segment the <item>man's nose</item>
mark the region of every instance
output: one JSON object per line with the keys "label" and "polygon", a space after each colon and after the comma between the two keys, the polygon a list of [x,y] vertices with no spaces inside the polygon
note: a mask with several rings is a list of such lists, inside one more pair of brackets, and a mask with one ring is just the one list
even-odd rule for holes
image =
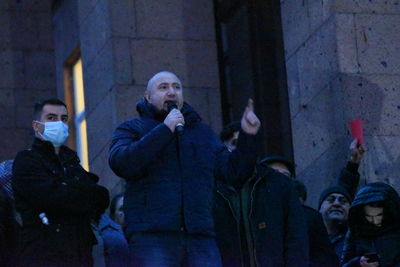
{"label": "man's nose", "polygon": [[175,87],[174,89],[171,85],[168,89],[167,93],[169,94],[167,95],[175,95],[176,94]]}

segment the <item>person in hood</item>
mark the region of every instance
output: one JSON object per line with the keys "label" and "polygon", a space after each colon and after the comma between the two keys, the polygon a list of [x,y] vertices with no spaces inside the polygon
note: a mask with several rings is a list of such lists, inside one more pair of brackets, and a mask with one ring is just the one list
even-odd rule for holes
{"label": "person in hood", "polygon": [[349,230],[346,236],[341,262],[342,266],[350,266],[373,267],[377,266],[388,267],[400,266],[400,199],[398,193],[390,185],[380,182],[376,182],[367,185],[360,189],[355,197],[349,212],[348,224]]}
{"label": "person in hood", "polygon": [[[235,152],[229,153],[208,126],[202,122],[200,117],[190,105],[184,102],[182,84],[179,78],[171,72],[163,71],[153,76],[149,81],[143,98],[136,104],[139,117],[122,123],[114,132],[110,148],[109,163],[115,173],[126,180],[126,191],[124,197],[124,209],[126,224],[126,233],[130,242],[131,266],[220,266],[221,262],[215,239],[214,226],[212,214],[214,177],[232,184],[240,184],[250,176],[257,159],[257,144],[256,135],[261,124],[253,110],[253,103],[250,99],[241,120],[240,135]],[[177,125],[183,126],[183,134],[177,130]]]}

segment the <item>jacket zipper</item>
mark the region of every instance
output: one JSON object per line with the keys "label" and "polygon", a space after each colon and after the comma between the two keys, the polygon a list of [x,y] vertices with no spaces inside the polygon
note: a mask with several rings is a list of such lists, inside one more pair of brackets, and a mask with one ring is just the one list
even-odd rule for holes
{"label": "jacket zipper", "polygon": [[[252,190],[250,196],[251,196],[250,200],[250,204],[249,221],[249,231],[253,231],[251,229],[252,223],[251,219],[252,221],[253,203],[253,199],[254,201],[253,195],[256,185],[260,182],[263,177],[261,177],[258,179],[257,180],[252,188]],[[253,248],[254,260],[255,266],[258,266],[257,252],[255,244],[255,242],[252,238],[251,240],[253,243]],[[249,233],[250,235],[252,234],[250,233]]]}
{"label": "jacket zipper", "polygon": [[217,189],[217,193],[218,193],[225,199],[228,204],[233,216],[234,217],[236,221],[236,225],[239,239],[239,245],[241,261],[241,266],[244,267],[243,253],[241,243],[240,226],[240,221],[235,214],[231,204],[229,200],[218,190]]}

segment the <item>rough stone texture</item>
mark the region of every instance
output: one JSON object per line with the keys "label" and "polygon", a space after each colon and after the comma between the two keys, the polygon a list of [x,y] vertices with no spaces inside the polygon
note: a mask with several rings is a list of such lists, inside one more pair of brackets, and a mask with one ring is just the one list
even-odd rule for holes
{"label": "rough stone texture", "polygon": [[112,1],[109,3],[110,7],[110,12],[111,34],[115,37],[136,37],[136,22],[135,5],[135,1],[129,0],[123,0],[119,1]]}
{"label": "rough stone texture", "polygon": [[28,148],[32,140],[32,130],[31,125],[33,104],[39,100],[55,95],[54,53],[52,40],[51,23],[50,1],[16,1],[6,0],[0,2],[0,64],[2,68],[0,75],[0,113],[2,114],[0,122],[0,161],[14,158],[18,151]]}
{"label": "rough stone texture", "polygon": [[400,97],[400,75],[342,75],[341,82],[341,89],[343,93],[343,105],[345,121],[349,121],[359,117],[364,119],[364,134],[368,136],[400,136],[400,105],[399,101]]}
{"label": "rough stone texture", "polygon": [[23,52],[18,50],[4,50],[0,52],[0,63],[2,67],[2,72],[0,76],[0,87],[13,87],[11,88],[19,87],[23,87],[25,79],[24,72],[24,67]]}
{"label": "rough stone texture", "polygon": [[[111,139],[112,133],[114,129],[113,121],[115,116],[114,114],[116,111],[114,107],[114,94],[110,92],[106,96],[96,107],[96,108],[86,115],[87,123],[87,134],[88,140],[89,158],[89,162],[96,158],[100,156],[101,153],[108,153],[108,144]],[[104,162],[105,165],[108,161]],[[103,149],[106,147],[107,145],[107,149]],[[97,171],[95,172],[102,173]]]}
{"label": "rough stone texture", "polygon": [[397,0],[386,0],[382,1],[378,0],[331,0],[334,2],[333,7],[336,12],[343,13],[367,13],[372,14],[370,13],[376,14],[374,13],[381,14],[400,14],[400,2]]}
{"label": "rough stone texture", "polygon": [[86,58],[82,55],[83,61],[83,65],[84,79],[86,110],[90,113],[105,97],[112,88],[115,82],[114,78],[113,63],[112,44],[112,40],[109,40],[105,46],[99,51],[97,56],[90,65],[86,65],[84,59]]}
{"label": "rough stone texture", "polygon": [[377,15],[356,15],[355,20],[357,32],[358,57],[362,73],[369,73],[400,74],[400,37],[399,33],[400,27],[400,15]]}
{"label": "rough stone texture", "polygon": [[213,2],[208,0],[176,0],[158,1],[136,0],[137,32],[138,37],[170,39],[178,39],[211,40],[215,40],[214,23]]}
{"label": "rough stone texture", "polygon": [[[40,89],[50,88],[54,88],[55,82],[55,77],[54,68],[55,70],[54,61],[54,51],[36,51],[34,52],[29,52],[25,53],[24,59],[25,79],[25,85],[27,88]],[[40,79],[37,78],[40,77]]]}
{"label": "rough stone texture", "polygon": [[151,76],[156,73],[163,70],[168,70],[176,73],[185,87],[200,87],[215,88],[219,86],[218,69],[216,62],[217,57],[215,43],[207,41],[203,42],[202,41],[166,40],[131,40],[132,69],[135,84],[142,85],[146,85]]}
{"label": "rough stone texture", "polygon": [[320,30],[313,35],[307,41],[296,53],[297,57],[299,77],[300,87],[300,94],[301,104],[305,105],[321,90],[327,87],[330,81],[336,77],[338,72],[337,51],[335,35],[335,22],[333,18],[331,19],[321,26]]}
{"label": "rough stone texture", "polygon": [[399,1],[342,0],[308,0],[300,1],[284,0],[282,4],[287,76],[292,124],[294,150],[298,176],[308,186],[309,196],[309,204],[315,206],[321,191],[327,186],[335,182],[341,168],[344,167],[348,152],[348,147],[352,138],[347,127],[348,122],[361,116],[364,122],[364,132],[368,151],[365,159],[361,166],[362,184],[373,181],[387,181],[399,189],[400,183],[394,178],[399,176],[398,165],[399,157],[396,149],[400,133],[399,121],[400,99],[399,91],[400,77],[399,72],[400,58],[399,35],[400,15]]}
{"label": "rough stone texture", "polygon": [[293,53],[310,35],[309,30],[309,25],[308,21],[306,1],[292,0],[287,0],[282,3],[281,9],[282,11],[282,26],[284,34],[283,36],[284,40],[286,57],[290,57]]}
{"label": "rough stone texture", "polygon": [[337,107],[341,105],[340,97],[338,97],[333,84],[321,91],[307,105],[302,106],[302,110],[292,119],[293,141],[296,163],[298,167],[298,172],[301,172],[303,168],[308,166],[328,150],[328,147],[343,135],[343,127],[340,126],[343,124],[343,113],[336,111]]}
{"label": "rough stone texture", "polygon": [[[89,14],[83,19],[80,17],[79,23],[80,31],[80,45],[81,49],[82,57],[84,61],[87,65],[91,64],[98,56],[99,51],[103,48],[110,39],[111,35],[110,29],[109,10],[108,1],[98,1]],[[77,6],[81,6],[81,2],[85,2],[81,0]]]}
{"label": "rough stone texture", "polygon": [[336,20],[336,31],[337,47],[338,53],[337,51],[340,72],[349,73],[356,73],[360,71],[359,63],[357,56],[357,39],[355,34],[356,28],[355,30],[354,14],[336,14],[335,18]]}

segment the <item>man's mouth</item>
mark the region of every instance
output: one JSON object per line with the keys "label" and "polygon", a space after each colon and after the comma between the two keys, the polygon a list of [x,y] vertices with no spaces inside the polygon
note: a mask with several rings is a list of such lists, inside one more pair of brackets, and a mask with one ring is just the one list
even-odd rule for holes
{"label": "man's mouth", "polygon": [[333,214],[331,213],[335,213],[338,214],[336,213],[343,214],[344,214],[344,211],[342,209],[338,209],[334,208],[336,209],[331,209],[330,208],[329,213]]}

